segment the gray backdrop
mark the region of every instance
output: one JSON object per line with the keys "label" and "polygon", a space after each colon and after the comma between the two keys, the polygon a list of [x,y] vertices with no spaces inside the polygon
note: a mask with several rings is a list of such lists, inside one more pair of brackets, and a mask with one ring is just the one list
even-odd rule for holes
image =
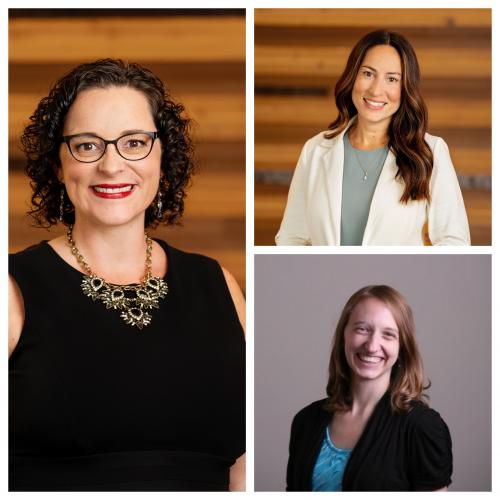
{"label": "gray backdrop", "polygon": [[290,425],[294,414],[312,401],[326,396],[327,367],[334,328],[342,308],[350,295],[363,286],[371,284],[388,284],[403,293],[414,311],[417,329],[417,338],[423,358],[426,375],[432,381],[430,405],[440,413],[449,426],[453,443],[454,466],[452,491],[487,491],[491,489],[491,256],[486,255],[255,255],[255,491],[284,491]]}

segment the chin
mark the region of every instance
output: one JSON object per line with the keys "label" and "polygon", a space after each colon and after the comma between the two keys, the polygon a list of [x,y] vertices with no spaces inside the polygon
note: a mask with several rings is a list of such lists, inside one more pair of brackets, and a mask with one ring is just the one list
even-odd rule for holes
{"label": "chin", "polygon": [[136,223],[139,218],[144,222],[145,218],[145,211],[138,213],[127,213],[122,210],[113,210],[108,213],[104,214],[100,213],[87,218],[86,216],[77,218],[80,220],[85,219],[90,225],[94,224],[100,226],[123,226],[128,224],[132,224]]}

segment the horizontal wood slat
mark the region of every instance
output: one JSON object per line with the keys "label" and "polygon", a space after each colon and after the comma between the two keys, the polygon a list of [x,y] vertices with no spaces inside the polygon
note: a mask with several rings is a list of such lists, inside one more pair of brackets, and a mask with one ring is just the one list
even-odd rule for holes
{"label": "horizontal wood slat", "polygon": [[[255,192],[255,245],[275,245],[274,237],[278,230],[282,219],[287,199],[288,186],[256,185]],[[464,190],[462,193],[464,197],[471,233],[472,245],[491,245],[491,195],[480,190]]]}
{"label": "horizontal wood slat", "polygon": [[[272,76],[293,77],[302,77],[306,75],[310,77],[324,76],[334,80],[340,76],[345,66],[352,47],[342,46],[329,47],[263,46],[255,45],[255,77],[257,84],[260,77]],[[450,48],[428,48],[416,49],[417,55],[423,78],[437,78],[446,77],[450,78],[487,77],[491,75],[491,48],[473,49],[448,47]]]}
{"label": "horizontal wood slat", "polygon": [[[186,109],[187,116],[191,117],[196,123],[193,128],[194,136],[200,140],[243,140],[245,136],[245,101],[243,93],[225,93],[217,94],[200,92],[187,94],[183,92],[173,96],[175,100],[182,102]],[[21,94],[13,93],[10,98],[9,117],[9,141],[16,145],[24,127],[43,95]]]}
{"label": "horizontal wood slat", "polygon": [[[330,123],[337,114],[333,97],[287,96],[255,96],[255,117],[256,125],[273,123],[277,125],[281,123],[292,124],[317,124],[319,130]],[[437,127],[458,128],[462,127],[473,128],[488,128],[491,124],[491,105],[488,100],[475,97],[469,97],[466,106],[458,106],[456,101],[442,98],[429,99],[426,101],[429,111],[430,127]]]}
{"label": "horizontal wood slat", "polygon": [[[303,144],[277,143],[260,143],[255,145],[255,166],[256,170],[266,170],[293,171],[298,160]],[[470,175],[491,175],[491,150],[488,148],[466,148],[457,147],[449,149],[454,165],[455,169],[459,175],[465,174]]]}
{"label": "horizontal wood slat", "polygon": [[144,61],[196,62],[201,61],[245,61],[245,19],[240,17],[180,17],[139,18],[54,18],[34,19],[18,18],[10,20],[9,25],[9,63],[77,63],[105,57],[119,58]]}
{"label": "horizontal wood slat", "polygon": [[[200,91],[200,75],[202,75],[202,83],[204,92],[208,92],[216,94],[244,92],[245,84],[245,61],[230,62],[198,61],[194,62],[160,62],[146,63],[147,68],[155,74],[162,80],[169,91],[174,94],[181,90],[186,93]],[[50,63],[32,64],[16,63],[9,66],[9,88],[11,93],[21,94],[25,93],[30,94],[45,95],[55,81],[75,67],[73,63]],[[141,62],[141,59],[133,62]],[[37,78],[32,77],[37,74]]]}
{"label": "horizontal wood slat", "polygon": [[485,9],[441,9],[391,9],[255,9],[255,25],[290,26],[346,27],[373,27],[379,20],[380,14],[384,15],[391,25],[400,27],[445,28],[450,26],[467,27],[491,27],[491,9]]}
{"label": "horizontal wood slat", "polygon": [[[185,212],[202,219],[209,219],[215,217],[235,217],[240,218],[245,217],[245,180],[239,171],[233,172],[225,171],[221,172],[213,171],[194,176],[192,185],[188,190]],[[21,172],[10,172],[9,177],[9,186],[11,190],[9,200],[9,208],[15,216],[26,212],[31,192],[28,177]]]}

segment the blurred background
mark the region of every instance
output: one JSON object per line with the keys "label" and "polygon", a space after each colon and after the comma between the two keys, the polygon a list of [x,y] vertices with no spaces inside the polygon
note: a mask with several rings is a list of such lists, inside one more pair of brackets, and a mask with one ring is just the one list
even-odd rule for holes
{"label": "blurred background", "polygon": [[442,137],[447,142],[463,193],[469,221],[473,245],[491,245],[491,9],[255,9],[255,245],[272,245],[283,215],[290,181],[302,147],[307,139],[327,128],[337,114],[333,94],[335,84],[344,68],[351,49],[362,36],[371,31],[383,28],[396,31],[408,38],[416,51],[422,74],[422,91],[429,110],[429,133]]}
{"label": "blurred background", "polygon": [[9,251],[14,252],[45,239],[50,239],[64,232],[65,228],[59,225],[49,231],[31,226],[31,218],[26,216],[30,197],[29,181],[23,172],[24,162],[19,140],[23,129],[41,98],[47,95],[51,85],[62,75],[78,64],[106,57],[123,59],[146,66],[163,80],[174,99],[184,104],[187,116],[195,120],[194,135],[198,170],[187,198],[183,227],[157,228],[151,234],[166,240],[175,247],[212,256],[233,273],[243,289],[245,285],[245,10],[240,9],[9,9]]}

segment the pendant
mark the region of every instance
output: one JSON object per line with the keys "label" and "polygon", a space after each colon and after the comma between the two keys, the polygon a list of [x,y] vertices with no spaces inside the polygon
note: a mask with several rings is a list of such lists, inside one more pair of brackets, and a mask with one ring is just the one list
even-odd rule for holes
{"label": "pendant", "polygon": [[363,181],[366,181],[367,179],[367,173],[365,172],[363,177]]}
{"label": "pendant", "polygon": [[149,325],[151,321],[151,315],[141,309],[137,307],[131,307],[128,309],[123,311],[120,316],[125,322],[127,324],[135,326],[141,330],[145,326]]}
{"label": "pendant", "polygon": [[165,297],[168,292],[168,287],[166,282],[162,278],[150,276],[144,280],[143,285],[111,285],[98,276],[92,275],[85,275],[82,279],[81,287],[84,294],[89,297],[94,301],[99,300],[105,305],[106,309],[112,309],[121,311],[120,317],[124,320],[126,324],[134,326],[140,330],[151,323],[152,317],[145,309],[159,309],[159,300]]}
{"label": "pendant", "polygon": [[101,299],[105,305],[107,309],[123,309],[129,306],[130,300],[125,295],[124,291],[120,286],[115,288],[108,288]]}

